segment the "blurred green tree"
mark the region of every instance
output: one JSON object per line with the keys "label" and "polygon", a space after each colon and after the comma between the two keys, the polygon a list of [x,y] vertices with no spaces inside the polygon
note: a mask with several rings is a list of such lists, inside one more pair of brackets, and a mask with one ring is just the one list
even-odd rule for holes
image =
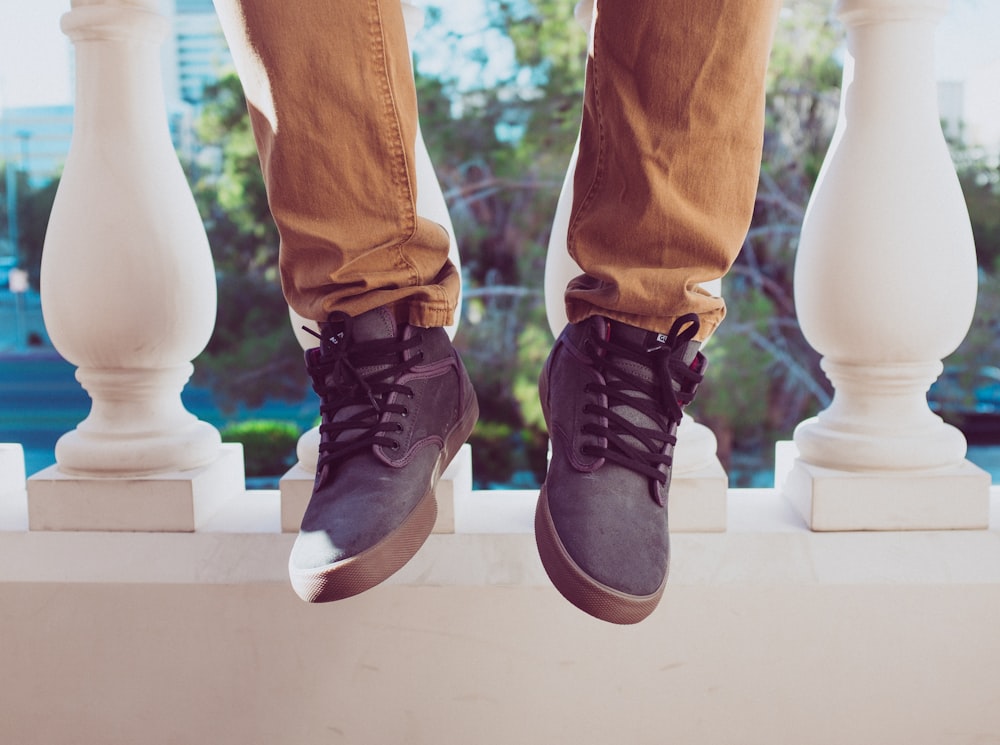
{"label": "blurred green tree", "polygon": [[950,143],[969,213],[979,269],[977,308],[971,329],[957,350],[944,361],[948,382],[932,389],[932,396],[944,392],[946,400],[936,402],[945,418],[959,425],[963,423],[962,414],[976,407],[975,388],[983,382],[981,375],[983,370],[1000,367],[1000,151],[992,151],[977,145],[970,145],[959,137]]}
{"label": "blurred green tree", "polygon": [[[480,394],[482,422],[473,436],[474,475],[480,484],[517,482],[522,485],[538,484],[544,475],[546,442],[537,391],[537,377],[552,342],[542,297],[545,256],[558,197],[578,131],[584,81],[586,35],[572,16],[572,5],[554,0],[486,0],[484,36],[509,40],[514,65],[500,70],[488,54],[474,54],[452,69],[464,71],[467,65],[479,65],[481,86],[462,86],[468,75],[416,76],[423,132],[447,200],[459,244],[465,278],[465,314],[456,341]],[[439,13],[430,13],[430,24],[442,23]]]}
{"label": "blurred green tree", "polygon": [[[17,190],[17,253],[18,265],[29,272],[29,281],[36,290],[39,286],[41,257],[49,218],[59,182],[58,176],[38,186],[30,184],[26,173],[18,170],[12,184]],[[0,240],[7,240],[10,228],[7,191],[9,182],[7,178],[7,167],[14,167],[7,164],[0,164]],[[9,250],[14,251],[12,245]]]}
{"label": "blurred green tree", "polygon": [[209,237],[218,278],[219,307],[216,326],[206,349],[195,362],[194,382],[212,388],[221,409],[232,412],[241,402],[255,408],[268,400],[301,401],[308,393],[308,380],[301,359],[303,353],[291,329],[287,306],[281,292],[277,268],[279,237],[269,209],[242,88],[235,73],[228,73],[206,90],[204,107],[195,125],[200,147],[197,160],[186,164],[196,201]]}

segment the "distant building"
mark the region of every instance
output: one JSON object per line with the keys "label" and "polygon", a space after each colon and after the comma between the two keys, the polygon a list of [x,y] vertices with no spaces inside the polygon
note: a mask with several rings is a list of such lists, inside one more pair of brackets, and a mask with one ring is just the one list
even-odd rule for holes
{"label": "distant building", "polygon": [[215,11],[212,0],[168,0],[166,13],[172,18],[172,32],[169,42],[164,45],[163,69],[166,94],[168,101],[181,101],[196,108],[202,103],[204,90],[206,86],[218,80],[220,73],[232,65],[232,60]]}
{"label": "distant building", "polygon": [[944,81],[938,83],[938,101],[940,114],[946,134],[969,145],[983,148],[996,157],[1000,155],[1000,57],[995,60],[972,70],[963,81]]}
{"label": "distant building", "polygon": [[990,63],[979,67],[971,73],[966,81],[965,88],[966,105],[965,110],[966,134],[971,141],[986,148],[995,154],[1000,155],[1000,56]]}
{"label": "distant building", "polygon": [[964,83],[957,81],[939,81],[938,86],[938,100],[939,114],[945,134],[950,140],[960,140],[963,134],[964,110]]}
{"label": "distant building", "polygon": [[27,171],[30,184],[38,188],[60,172],[68,151],[73,127],[73,105],[66,105],[14,108],[3,111],[0,120],[0,160],[12,164],[20,170]]}
{"label": "distant building", "polygon": [[[0,113],[0,162],[13,164],[16,169],[27,173],[29,183],[34,189],[42,186],[60,174],[69,151],[73,132],[74,107],[70,104],[53,106],[7,108]],[[174,146],[180,152],[186,154],[191,152],[193,139],[192,128],[193,113],[190,106],[176,103],[168,105],[168,125]]]}

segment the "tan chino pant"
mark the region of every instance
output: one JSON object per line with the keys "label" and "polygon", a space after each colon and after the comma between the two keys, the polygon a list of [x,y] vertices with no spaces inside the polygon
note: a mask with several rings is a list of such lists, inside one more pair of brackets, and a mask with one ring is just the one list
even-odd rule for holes
{"label": "tan chino pant", "polygon": [[[695,311],[702,320],[701,338],[706,338],[724,317],[724,302],[701,289],[699,284],[724,275],[739,253],[752,213],[763,140],[764,78],[780,0],[604,0],[599,3],[586,85],[580,152],[568,238],[569,251],[584,272],[566,289],[567,312],[572,323],[597,314],[665,333],[678,316]],[[335,309],[354,315],[384,305],[395,308],[398,320],[425,327],[451,323],[461,280],[448,258],[449,239],[443,228],[417,214],[414,149],[417,126],[417,105],[400,0],[215,0],[247,97],[272,213],[281,235],[280,265],[284,291],[291,306],[302,316],[322,321]]]}

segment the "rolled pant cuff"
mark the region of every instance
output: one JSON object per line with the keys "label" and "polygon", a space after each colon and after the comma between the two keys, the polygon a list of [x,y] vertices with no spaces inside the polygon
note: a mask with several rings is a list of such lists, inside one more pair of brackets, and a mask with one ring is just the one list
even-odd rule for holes
{"label": "rolled pant cuff", "polygon": [[[586,309],[566,307],[569,323],[578,323],[590,317],[598,315],[647,330],[665,334],[669,333],[674,323],[686,313],[666,316],[646,316],[613,311],[591,307]],[[725,309],[699,314],[700,329],[693,339],[699,342],[705,342],[712,336],[725,317]]]}

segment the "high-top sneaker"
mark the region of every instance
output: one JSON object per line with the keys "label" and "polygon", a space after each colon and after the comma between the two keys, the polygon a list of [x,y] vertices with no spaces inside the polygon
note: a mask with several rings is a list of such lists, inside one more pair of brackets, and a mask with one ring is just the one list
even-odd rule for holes
{"label": "high-top sneaker", "polygon": [[657,605],[664,591],[669,565],[667,499],[677,427],[682,417],[682,407],[691,401],[703,377],[706,361],[693,338],[699,327],[697,315],[680,317],[668,334],[659,334],[597,316],[567,327],[556,342],[540,377],[540,395],[553,452],[536,510],[535,531],[540,558],[553,584],[571,603],[597,618],[616,623],[635,623],[647,617]]}
{"label": "high-top sneaker", "polygon": [[307,602],[324,602],[352,596],[378,584],[400,569],[417,551],[433,529],[438,509],[433,493],[440,476],[470,434],[478,416],[478,403],[467,373],[443,329],[416,327],[396,322],[390,310],[382,307],[353,318],[337,312],[320,326],[320,347],[306,351],[306,365],[321,402],[321,444],[314,489],[289,559],[289,575],[295,592]]}

